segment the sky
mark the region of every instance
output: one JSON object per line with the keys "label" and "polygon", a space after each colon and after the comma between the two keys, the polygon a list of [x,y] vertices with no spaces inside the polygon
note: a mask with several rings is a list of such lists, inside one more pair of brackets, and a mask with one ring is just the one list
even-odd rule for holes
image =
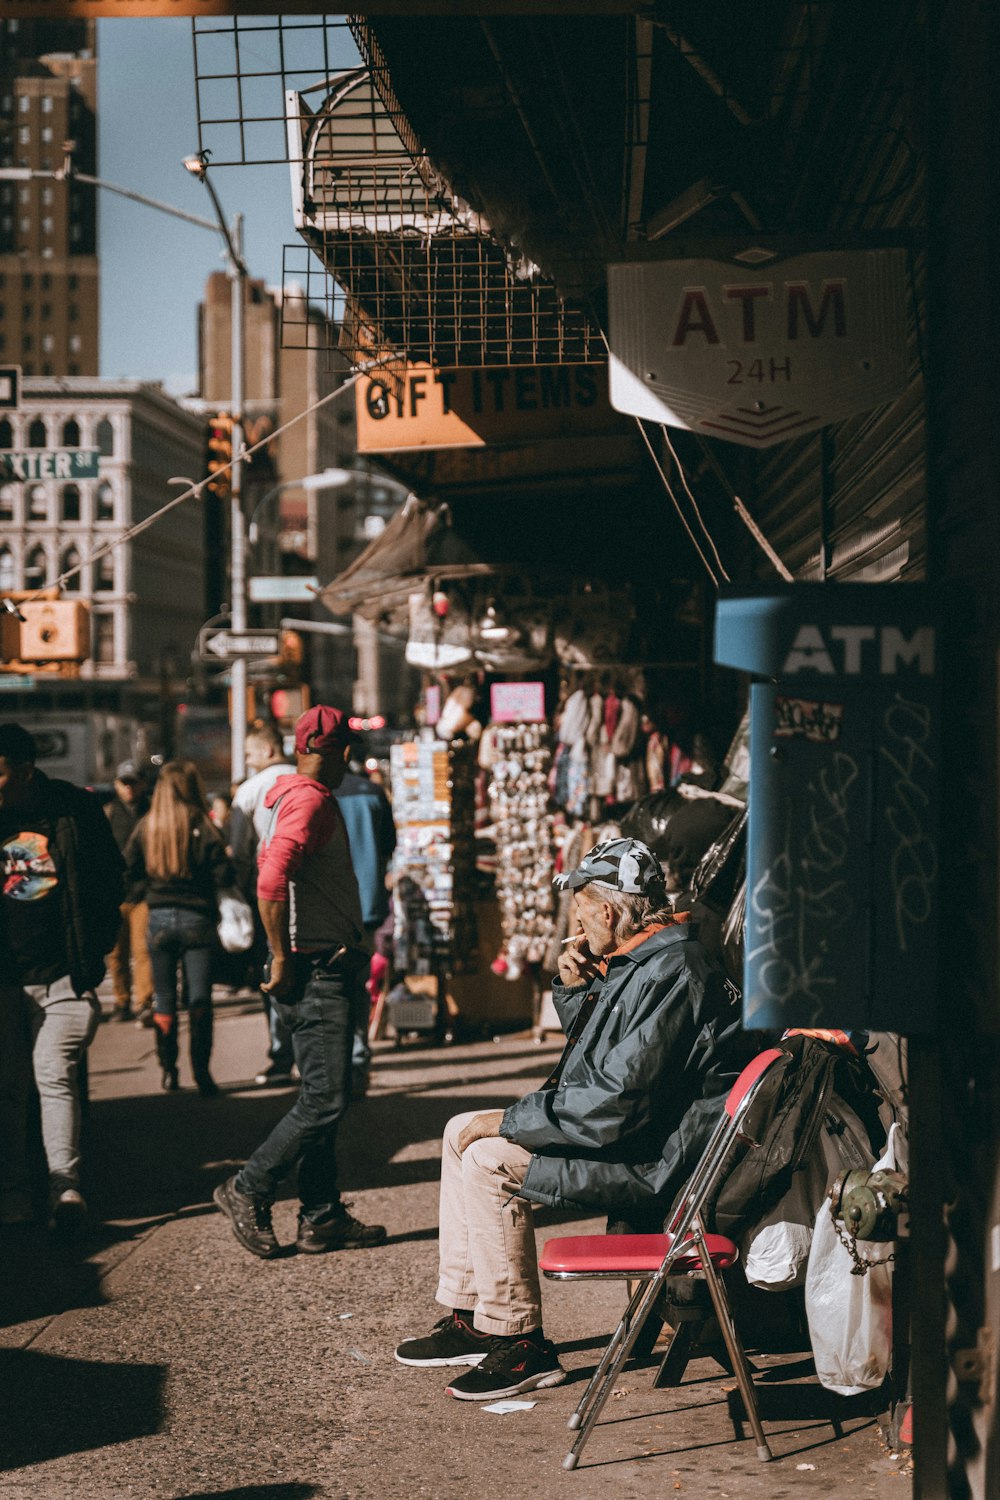
{"label": "sky", "polygon": [[[108,192],[99,192],[101,284],[101,374],[162,381],[173,395],[194,393],[197,382],[196,308],[208,274],[225,265],[219,236]],[[191,21],[186,18],[98,21],[99,136],[97,176],[211,220],[213,213],[207,188],[184,169],[182,159],[199,149]],[[288,165],[217,167],[212,176],[227,217],[243,213],[245,258],[252,275],[280,287],[284,244],[300,244],[293,223]]]}

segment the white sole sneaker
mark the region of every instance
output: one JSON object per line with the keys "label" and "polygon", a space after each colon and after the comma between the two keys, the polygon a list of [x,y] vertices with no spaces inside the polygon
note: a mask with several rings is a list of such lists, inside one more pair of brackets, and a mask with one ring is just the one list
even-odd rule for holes
{"label": "white sole sneaker", "polygon": [[503,1387],[480,1392],[464,1391],[455,1387],[446,1387],[446,1393],[460,1400],[485,1401],[507,1398],[533,1390],[561,1385],[567,1378],[567,1373],[561,1367],[554,1371],[542,1372],[526,1378],[520,1382]]}
{"label": "white sole sneaker", "polygon": [[487,1351],[481,1354],[473,1354],[444,1358],[418,1359],[408,1358],[401,1355],[396,1351],[394,1357],[399,1363],[412,1367],[430,1368],[435,1367],[456,1367],[460,1366],[473,1367],[478,1366],[486,1356]]}

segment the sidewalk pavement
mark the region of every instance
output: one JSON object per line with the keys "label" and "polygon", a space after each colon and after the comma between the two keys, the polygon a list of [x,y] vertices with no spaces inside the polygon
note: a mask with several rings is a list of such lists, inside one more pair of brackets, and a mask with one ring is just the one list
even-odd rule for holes
{"label": "sidewalk pavement", "polygon": [[[442,1125],[457,1110],[499,1107],[543,1080],[559,1047],[516,1037],[443,1048],[378,1044],[372,1089],[345,1120],[340,1149],[344,1184],[359,1218],[388,1225],[388,1243],[374,1250],[258,1261],[243,1251],[211,1201],[212,1187],[238,1165],[291,1102],[291,1090],[256,1090],[251,1080],[263,1061],[266,1034],[256,998],[228,999],[218,1010],[213,1070],[223,1092],[216,1100],[197,1096],[182,1051],[181,1092],[161,1094],[151,1032],[132,1025],[102,1025],[91,1051],[85,1182],[94,1220],[76,1249],[54,1245],[43,1228],[0,1230],[4,1268],[0,1347],[4,1397],[0,1439],[0,1492],[6,1500],[115,1500],[125,1497],[365,1500],[461,1500],[482,1495],[630,1500],[688,1495],[691,1499],[904,1500],[910,1489],[908,1464],[883,1445],[870,1402],[841,1404],[816,1387],[805,1352],[753,1356],[775,1463],[759,1464],[748,1431],[737,1441],[730,1415],[733,1382],[711,1358],[696,1359],[679,1389],[653,1390],[654,1360],[626,1368],[575,1473],[562,1472],[567,1418],[621,1308],[621,1283],[546,1284],[545,1323],[571,1376],[564,1386],[531,1394],[534,1407],[501,1416],[443,1395],[448,1372],[402,1368],[391,1355],[400,1338],[426,1332],[442,1311],[435,1304],[438,1163]],[[600,1232],[604,1221],[547,1213],[538,1215],[540,1241],[552,1232]],[[278,1239],[294,1239],[295,1202],[289,1197],[275,1207]]]}

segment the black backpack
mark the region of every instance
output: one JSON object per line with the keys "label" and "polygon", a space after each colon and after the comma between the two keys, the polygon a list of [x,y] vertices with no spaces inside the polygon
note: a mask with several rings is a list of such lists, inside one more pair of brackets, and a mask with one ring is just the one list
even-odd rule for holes
{"label": "black backpack", "polygon": [[734,1147],[731,1166],[724,1174],[708,1216],[714,1231],[735,1240],[762,1220],[789,1193],[795,1172],[807,1166],[819,1146],[830,1160],[838,1155],[838,1137],[844,1140],[845,1164],[852,1165],[859,1120],[875,1157],[884,1141],[884,1131],[878,1116],[876,1083],[865,1059],[832,1042],[801,1035],[785,1038],[779,1045],[788,1058],[786,1065],[774,1071],[773,1082],[759,1099],[747,1124],[752,1138],[760,1143],[755,1149],[742,1144]]}

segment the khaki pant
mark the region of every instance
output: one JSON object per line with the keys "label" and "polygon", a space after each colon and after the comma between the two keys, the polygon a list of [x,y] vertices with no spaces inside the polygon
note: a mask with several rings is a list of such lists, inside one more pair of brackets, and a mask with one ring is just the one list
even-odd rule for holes
{"label": "khaki pant", "polygon": [[474,1309],[474,1326],[482,1332],[511,1336],[541,1327],[541,1299],[531,1204],[517,1196],[531,1158],[524,1148],[500,1138],[481,1139],[470,1145],[463,1155],[458,1151],[458,1135],[477,1111],[453,1116],[444,1131],[439,1216],[439,1284],[435,1299],[450,1309]]}
{"label": "khaki pant", "polygon": [[149,909],[145,902],[122,904],[122,921],[118,938],[107,960],[109,972],[113,987],[116,1007],[127,1009],[134,992],[135,1008],[141,1009],[151,1004],[154,990],[152,969],[147,942],[147,932]]}

